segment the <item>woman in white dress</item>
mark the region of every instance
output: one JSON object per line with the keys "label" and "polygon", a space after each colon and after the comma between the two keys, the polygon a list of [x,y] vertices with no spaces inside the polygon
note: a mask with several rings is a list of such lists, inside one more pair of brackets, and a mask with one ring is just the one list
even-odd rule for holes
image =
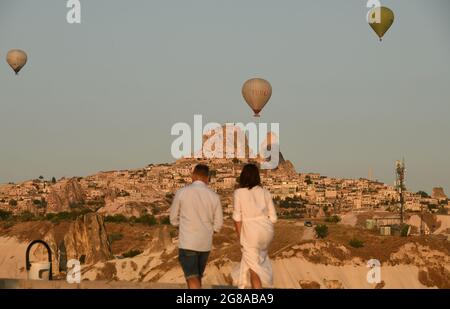
{"label": "woman in white dress", "polygon": [[246,288],[251,287],[255,289],[259,289],[263,287],[271,287],[273,284],[272,266],[268,256],[268,249],[274,235],[274,229],[273,224],[277,221],[277,217],[271,194],[261,186],[260,175],[258,167],[253,164],[248,164],[243,169],[240,176],[239,181],[240,188],[235,191],[234,196],[234,207],[233,218],[240,241],[242,249],[242,259],[236,280],[239,288]]}

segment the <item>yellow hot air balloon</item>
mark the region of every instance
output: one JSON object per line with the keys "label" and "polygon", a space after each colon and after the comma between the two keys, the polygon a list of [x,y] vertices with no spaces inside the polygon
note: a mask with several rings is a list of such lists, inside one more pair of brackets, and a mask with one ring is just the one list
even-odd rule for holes
{"label": "yellow hot air balloon", "polygon": [[27,62],[27,54],[23,51],[19,49],[13,49],[8,52],[7,57],[7,62],[11,67],[14,71],[16,75],[17,75]]}
{"label": "yellow hot air balloon", "polygon": [[386,7],[375,7],[370,10],[368,14],[368,23],[378,36],[381,42],[386,33],[390,28],[394,22],[395,19],[394,12],[390,9]]}
{"label": "yellow hot air balloon", "polygon": [[272,88],[269,82],[263,79],[258,78],[254,78],[249,80],[244,83],[242,90],[242,94],[244,98],[247,103],[255,113],[254,117],[260,117],[259,114],[270,99],[272,94]]}

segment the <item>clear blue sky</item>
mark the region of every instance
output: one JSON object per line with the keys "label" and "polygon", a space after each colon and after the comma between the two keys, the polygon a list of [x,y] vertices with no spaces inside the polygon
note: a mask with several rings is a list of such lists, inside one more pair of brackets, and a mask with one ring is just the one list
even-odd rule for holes
{"label": "clear blue sky", "polygon": [[365,21],[367,9],[365,0],[148,0],[82,0],[82,25],[66,24],[66,0],[0,0],[0,58],[4,59],[8,49],[21,48],[29,53],[29,62],[18,77],[14,76],[4,60],[0,61],[0,182],[17,181],[38,177],[83,176],[105,170],[143,167],[150,163],[172,161],[170,128],[177,120],[192,123],[194,114],[201,112],[209,122],[253,122],[250,111],[241,98],[240,87],[246,79],[256,76],[264,77],[272,83],[274,92],[271,102],[264,111],[261,121],[280,123],[282,152],[302,172],[317,172],[336,177],[367,177],[369,167],[378,180],[390,183],[394,180],[394,160],[405,157],[408,169],[407,184],[410,189],[431,191],[432,186],[443,186],[450,194],[450,19],[450,0],[386,0],[381,2],[395,11],[397,20],[381,45]]}

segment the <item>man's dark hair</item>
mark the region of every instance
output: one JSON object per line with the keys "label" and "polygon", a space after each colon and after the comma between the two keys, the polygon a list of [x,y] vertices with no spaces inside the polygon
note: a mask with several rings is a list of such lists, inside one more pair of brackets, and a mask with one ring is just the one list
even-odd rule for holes
{"label": "man's dark hair", "polygon": [[239,184],[240,188],[245,188],[252,189],[252,188],[257,186],[261,186],[260,174],[259,171],[258,167],[254,164],[248,164],[246,165],[245,165],[240,175],[239,180]]}
{"label": "man's dark hair", "polygon": [[205,177],[209,177],[209,167],[207,165],[201,164],[197,164],[194,169],[193,174]]}

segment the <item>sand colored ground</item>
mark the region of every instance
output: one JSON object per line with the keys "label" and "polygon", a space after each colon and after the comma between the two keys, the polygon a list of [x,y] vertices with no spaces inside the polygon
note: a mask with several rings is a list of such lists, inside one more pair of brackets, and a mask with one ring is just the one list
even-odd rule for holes
{"label": "sand colored ground", "polygon": [[[376,284],[369,284],[367,281],[367,274],[369,270],[365,265],[358,266],[354,265],[335,266],[311,263],[301,258],[294,258],[285,259],[278,259],[273,262],[274,275],[274,285],[278,288],[301,288],[301,285],[310,282],[317,283],[322,288],[355,288],[372,289],[376,287]],[[385,283],[384,288],[427,288],[418,281],[419,268],[414,266],[406,265],[398,265],[396,266],[383,266],[381,269],[381,280]]]}
{"label": "sand colored ground", "polygon": [[[0,237],[0,278],[8,278],[25,279],[27,275],[25,268],[25,253],[29,243],[28,241],[21,241],[14,237]],[[47,256],[45,253],[45,249],[40,245],[35,245],[30,252],[30,261],[47,261]]]}
{"label": "sand colored ground", "polygon": [[22,279],[26,278],[25,265],[25,251],[27,247],[27,243],[19,242],[16,238],[10,237],[0,237],[0,278],[18,278]]}
{"label": "sand colored ground", "polygon": [[440,227],[433,233],[437,234],[446,232],[446,233],[450,234],[450,215],[437,215],[437,221],[440,222]]}
{"label": "sand colored ground", "polygon": [[[281,220],[275,227],[275,237],[270,249],[270,255],[273,262],[275,288],[406,288],[445,287],[450,286],[450,243],[435,234],[425,237],[382,237],[375,232],[342,224],[329,224],[329,236],[324,240],[316,239],[313,228],[306,228],[296,220]],[[92,265],[84,265],[82,269],[83,280],[103,282],[134,282],[137,286],[157,284],[179,286],[184,284],[183,274],[178,264],[177,243],[177,236],[170,227],[158,227],[132,226],[128,224],[108,224],[108,233],[114,232],[123,234],[123,238],[113,245],[113,251],[116,256],[130,249],[140,249],[142,253],[132,258],[114,259]],[[214,246],[203,282],[209,286],[232,286],[231,272],[239,265],[241,256],[239,244],[231,221],[226,221],[223,230],[214,239]],[[24,254],[28,241],[26,236],[34,237],[36,232],[48,228],[46,222],[42,227],[36,222],[15,226],[13,231],[19,235],[18,239],[7,233],[0,237],[0,278],[25,278],[25,267]],[[382,264],[382,282],[378,286],[367,283],[366,277],[368,270],[365,263],[372,258],[378,258]],[[353,248],[348,244],[351,238],[359,238],[365,245],[361,248]],[[30,224],[36,231],[25,233]]]}
{"label": "sand colored ground", "polygon": [[[450,272],[450,258],[442,239],[414,238],[416,242],[400,237],[381,237],[374,233],[357,228],[350,228],[339,225],[330,225],[330,236],[325,240],[310,240],[311,229],[301,226],[296,222],[285,221],[278,224],[274,244],[270,250],[274,269],[274,283],[276,288],[303,288],[307,287],[322,288],[405,288],[446,287],[446,282],[450,283],[450,279],[445,276],[435,277],[436,271],[441,264]],[[156,252],[150,250],[137,257],[95,265],[85,272],[85,278],[103,280],[110,278],[139,282],[155,282],[163,284],[184,284],[184,279],[182,271],[178,264],[175,241],[174,246],[162,251]],[[215,240],[215,246],[205,273],[204,283],[208,285],[227,286],[232,285],[231,272],[239,265],[240,253],[231,227],[228,223],[224,232],[228,237],[221,234]],[[382,263],[382,282],[378,285],[367,283],[366,277],[369,270],[365,263],[372,258],[379,258]],[[364,248],[352,248],[347,243],[348,239],[357,236],[367,243]]]}
{"label": "sand colored ground", "polygon": [[356,214],[351,212],[350,212],[341,216],[341,221],[340,223],[345,225],[354,226],[357,224],[358,219]]}

